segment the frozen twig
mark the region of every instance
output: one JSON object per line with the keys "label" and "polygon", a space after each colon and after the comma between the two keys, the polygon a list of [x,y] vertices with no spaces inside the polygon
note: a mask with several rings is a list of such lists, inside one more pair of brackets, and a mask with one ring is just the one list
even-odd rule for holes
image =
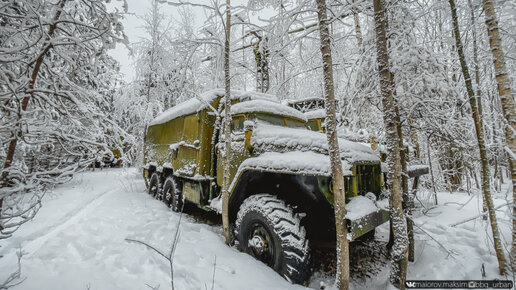
{"label": "frozen twig", "polygon": [[215,273],[216,267],[216,263],[217,257],[215,254],[214,258],[213,271],[212,277],[212,281],[211,290],[214,290]]}
{"label": "frozen twig", "polygon": [[17,262],[17,270],[10,274],[5,281],[0,284],[0,290],[5,290],[18,285],[22,283],[27,278],[24,278],[17,282],[14,282],[15,280],[20,279],[21,275],[21,259],[23,255],[23,254],[20,248],[17,254],[16,252],[18,261]]}
{"label": "frozen twig", "polygon": [[158,283],[158,285],[154,287],[146,283],[145,285],[152,289],[153,290],[158,290],[160,286]]}
{"label": "frozen twig", "polygon": [[141,244],[145,246],[154,251],[163,257],[168,260],[168,256],[163,253],[159,250],[145,242],[133,239],[126,238],[125,240],[129,242],[132,242]]}
{"label": "frozen twig", "polygon": [[[179,229],[182,218],[183,211],[184,207],[184,203],[183,203],[177,225],[173,240],[170,249],[170,251],[167,255],[155,247],[145,242],[134,239],[126,238],[125,241],[141,244],[154,251],[164,258],[169,262],[170,273],[171,277],[171,289],[174,290],[174,282],[173,259],[176,248],[180,237],[180,233]],[[153,289],[158,289],[151,286],[146,284],[149,287]],[[159,288],[159,284],[157,287]]]}

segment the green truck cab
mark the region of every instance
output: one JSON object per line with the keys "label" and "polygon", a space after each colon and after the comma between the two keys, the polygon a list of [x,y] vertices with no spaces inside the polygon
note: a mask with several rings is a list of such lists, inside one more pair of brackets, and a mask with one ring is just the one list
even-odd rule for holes
{"label": "green truck cab", "polygon": [[[288,280],[295,283],[301,283],[309,277],[310,248],[329,244],[335,246],[335,227],[331,173],[327,142],[325,134],[308,129],[307,119],[300,111],[276,101],[273,96],[256,93],[231,91],[231,139],[229,217],[234,241],[242,251],[246,252],[268,265]],[[150,194],[163,201],[175,211],[181,211],[184,202],[191,202],[204,209],[221,211],[222,161],[221,157],[224,152],[224,135],[221,131],[224,112],[224,91],[213,90],[169,109],[157,117],[148,125],[145,142],[143,175]],[[376,227],[388,220],[390,214],[379,205],[386,203],[379,198],[382,186],[382,174],[378,154],[367,146],[340,138],[339,143],[344,175],[348,215],[349,239],[354,240],[364,235],[373,233]]]}

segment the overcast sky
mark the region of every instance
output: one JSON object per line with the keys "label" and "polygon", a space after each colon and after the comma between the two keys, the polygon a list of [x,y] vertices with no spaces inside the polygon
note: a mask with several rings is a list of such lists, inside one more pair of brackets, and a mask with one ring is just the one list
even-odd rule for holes
{"label": "overcast sky", "polygon": [[[139,41],[146,35],[142,28],[143,22],[140,17],[148,12],[152,4],[152,0],[126,0],[128,4],[128,13],[123,20],[124,30],[131,44]],[[133,80],[135,76],[134,69],[132,65],[134,60],[130,57],[129,50],[122,44],[118,44],[117,47],[108,53],[120,62],[120,68],[125,80],[129,82]],[[180,18],[177,11],[179,8],[171,5],[161,4],[160,6],[163,13],[172,18]],[[273,9],[269,8],[260,11],[260,13],[254,13],[250,16],[253,22],[260,22],[257,18],[268,18],[274,14]],[[201,25],[204,17],[204,13],[201,8],[192,8],[192,12],[197,16],[196,19],[198,21],[197,25]],[[119,1],[112,1],[109,5],[109,9],[114,9],[117,7],[122,11],[122,1],[118,0]],[[248,0],[232,0],[232,5],[243,5],[247,4]],[[196,2],[204,4],[210,3],[210,0],[189,0],[192,2]]]}
{"label": "overcast sky", "polygon": [[[128,13],[123,20],[124,30],[129,39],[130,43],[135,43],[145,36],[144,31],[142,28],[143,22],[139,17],[143,16],[150,8],[152,1],[150,0],[126,0],[128,4]],[[117,44],[117,47],[108,53],[120,62],[120,67],[121,71],[124,75],[124,79],[128,82],[134,80],[134,70],[132,66],[133,59],[131,59],[129,51],[124,44]],[[162,5],[164,13],[172,16],[174,12],[169,5]],[[122,1],[111,1],[111,8],[118,7],[122,11]]]}

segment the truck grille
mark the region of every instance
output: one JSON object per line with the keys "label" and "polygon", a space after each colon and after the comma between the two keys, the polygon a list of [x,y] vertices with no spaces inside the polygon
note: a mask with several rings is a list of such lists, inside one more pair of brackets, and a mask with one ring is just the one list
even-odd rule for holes
{"label": "truck grille", "polygon": [[346,197],[347,200],[357,195],[364,195],[368,192],[372,192],[378,197],[381,192],[382,176],[380,164],[362,164],[356,163],[353,167],[353,176],[346,176],[344,179],[345,183]]}
{"label": "truck grille", "polygon": [[380,164],[356,164],[354,170],[356,180],[357,184],[357,194],[361,195],[365,195],[367,192],[371,192],[378,196],[381,191],[381,169]]}

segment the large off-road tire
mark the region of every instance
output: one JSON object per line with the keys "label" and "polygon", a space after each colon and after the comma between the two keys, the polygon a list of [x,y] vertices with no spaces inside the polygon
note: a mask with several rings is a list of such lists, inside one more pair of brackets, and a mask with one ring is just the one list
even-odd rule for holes
{"label": "large off-road tire", "polygon": [[156,172],[153,172],[149,181],[148,193],[152,196],[156,198],[158,198],[161,193],[161,188],[160,177],[158,173]]}
{"label": "large off-road tire", "polygon": [[236,236],[240,249],[266,264],[272,268],[290,282],[302,284],[308,279],[309,267],[309,248],[304,227],[300,225],[301,219],[298,214],[294,214],[293,210],[282,201],[275,196],[268,194],[257,194],[249,197],[243,202],[237,215],[236,228]]}
{"label": "large off-road tire", "polygon": [[180,188],[180,186],[176,178],[172,176],[166,178],[164,183],[162,192],[164,201],[174,212],[178,212],[182,211],[183,205],[183,197]]}

